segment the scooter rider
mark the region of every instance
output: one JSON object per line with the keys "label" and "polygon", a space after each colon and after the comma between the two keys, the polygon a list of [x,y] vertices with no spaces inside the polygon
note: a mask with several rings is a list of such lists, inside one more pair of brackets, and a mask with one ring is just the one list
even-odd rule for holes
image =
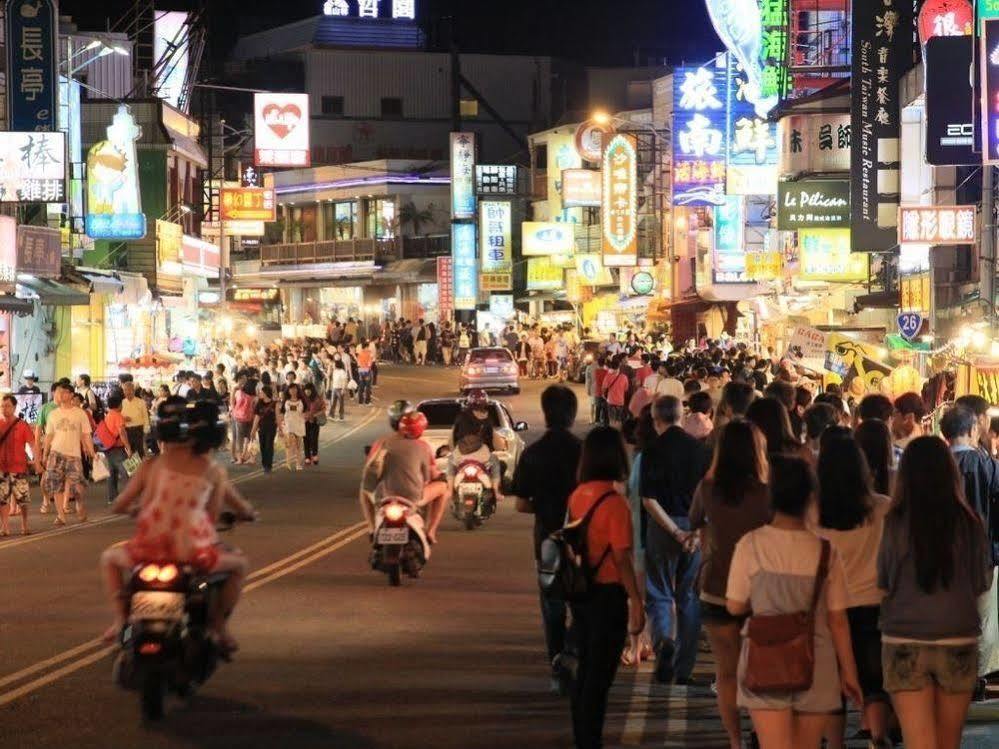
{"label": "scooter rider", "polygon": [[500,463],[483,439],[480,423],[471,414],[463,413],[459,416],[454,429],[456,440],[454,449],[448,456],[446,471],[449,487],[453,493],[455,476],[461,464],[470,461],[475,461],[486,467],[492,481],[492,488],[497,500],[500,499],[501,475]]}
{"label": "scooter rider", "polygon": [[501,435],[495,432],[492,424],[490,410],[490,399],[484,390],[478,389],[470,392],[465,402],[465,408],[456,423],[452,436],[452,441],[456,446],[459,440],[458,429],[458,424],[464,416],[468,415],[475,419],[478,424],[483,443],[492,451],[505,451],[508,447],[506,439]]}
{"label": "scooter rider", "polygon": [[374,531],[374,509],[371,499],[398,496],[428,508],[427,536],[431,543],[436,543],[436,532],[445,511],[448,497],[448,488],[437,466],[431,446],[420,438],[427,427],[426,417],[420,413],[407,401],[395,401],[389,409],[389,420],[393,433],[373,444],[363,469],[360,504],[370,532]]}

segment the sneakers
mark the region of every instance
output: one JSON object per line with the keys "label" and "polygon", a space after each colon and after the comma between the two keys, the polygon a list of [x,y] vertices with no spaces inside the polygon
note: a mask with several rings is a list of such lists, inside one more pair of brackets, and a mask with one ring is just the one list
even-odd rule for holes
{"label": "sneakers", "polygon": [[675,643],[671,640],[663,640],[656,649],[655,672],[655,677],[658,682],[664,684],[668,684],[673,681],[674,673]]}
{"label": "sneakers", "polygon": [[578,671],[578,658],[568,653],[561,653],[556,655],[552,662],[552,673],[550,685],[551,694],[564,697],[568,695],[572,683],[576,678]]}

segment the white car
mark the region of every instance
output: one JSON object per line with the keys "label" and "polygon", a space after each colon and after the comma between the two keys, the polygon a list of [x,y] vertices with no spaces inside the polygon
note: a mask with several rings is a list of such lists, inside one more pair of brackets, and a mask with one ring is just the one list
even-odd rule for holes
{"label": "white car", "polygon": [[[465,404],[462,398],[441,398],[422,401],[417,406],[417,410],[426,416],[428,424],[422,438],[430,444],[436,455],[441,446],[453,447],[452,440],[453,427]],[[508,487],[525,446],[524,442],[519,433],[529,430],[528,424],[524,422],[515,422],[504,404],[495,400],[489,402],[490,419],[495,433],[501,435],[507,443],[507,450],[495,451],[495,455],[505,467],[504,474],[504,486]]]}

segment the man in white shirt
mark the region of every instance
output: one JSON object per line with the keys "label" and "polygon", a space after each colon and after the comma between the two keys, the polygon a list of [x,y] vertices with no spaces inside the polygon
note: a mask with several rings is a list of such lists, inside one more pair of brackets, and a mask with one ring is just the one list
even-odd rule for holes
{"label": "man in white shirt", "polygon": [[[94,450],[89,419],[84,410],[74,403],[72,385],[67,382],[59,384],[59,406],[50,413],[47,421],[43,455],[46,468],[44,491],[54,498],[57,512],[56,525],[65,525],[68,499],[83,482],[83,469],[82,456],[87,455],[90,459],[94,459]],[[78,492],[77,513],[82,522],[88,519],[83,505],[83,492]]]}
{"label": "man in white shirt", "polygon": [[662,396],[672,396],[678,398],[682,402],[684,398],[684,389],[683,384],[680,380],[676,378],[676,368],[672,365],[664,364],[659,367],[660,378],[657,382],[653,394],[655,398]]}

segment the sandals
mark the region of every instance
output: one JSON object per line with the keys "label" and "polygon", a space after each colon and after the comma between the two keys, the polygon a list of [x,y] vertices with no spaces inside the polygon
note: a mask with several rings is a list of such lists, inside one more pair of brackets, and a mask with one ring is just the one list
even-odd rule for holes
{"label": "sandals", "polygon": [[53,524],[56,526],[65,526],[67,521],[63,518],[57,517],[54,522]]}

